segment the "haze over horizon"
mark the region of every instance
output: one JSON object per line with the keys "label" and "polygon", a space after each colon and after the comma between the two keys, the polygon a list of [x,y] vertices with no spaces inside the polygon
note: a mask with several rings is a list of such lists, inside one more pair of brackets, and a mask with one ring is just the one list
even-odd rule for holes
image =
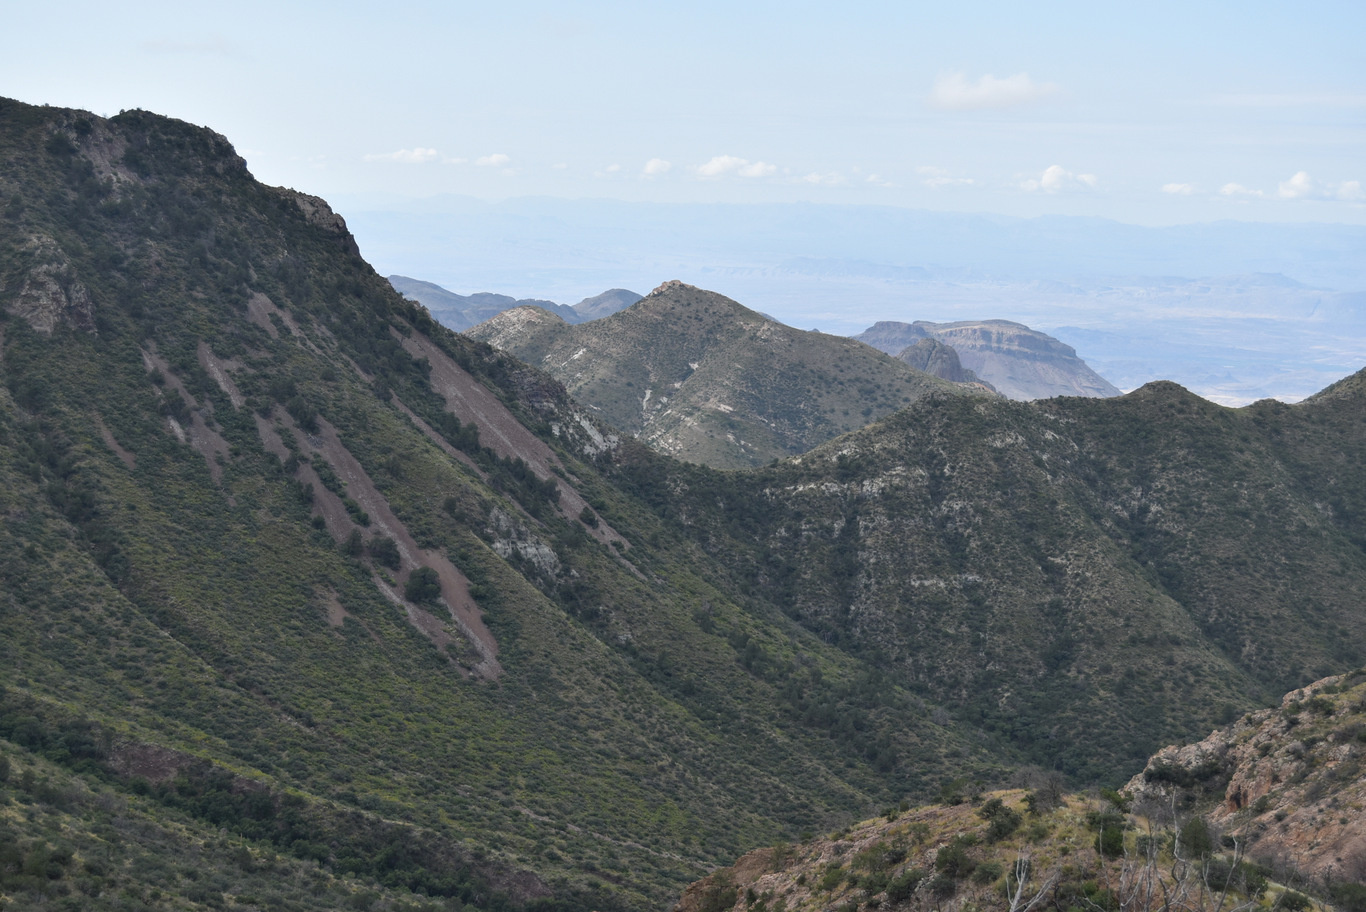
{"label": "haze over horizon", "polygon": [[[18,42],[0,62],[0,94],[108,115],[138,107],[208,126],[230,138],[260,180],[325,197],[347,218],[368,260],[382,273],[404,273],[466,294],[483,290],[569,303],[616,285],[642,291],[673,277],[712,288],[798,327],[851,334],[879,319],[1011,318],[1060,335],[1123,389],[1163,376],[1228,405],[1266,396],[1297,399],[1366,362],[1366,330],[1357,294],[1366,290],[1366,59],[1358,52],[1366,8],[1352,2],[1159,4],[1108,10],[1072,0],[1031,7],[989,2],[951,8],[852,3],[834,13],[817,5],[692,3],[686,10],[615,3],[418,4],[243,3],[230,8],[149,0],[120,7],[61,0],[8,11]],[[1255,273],[1282,273],[1307,289],[1246,281]],[[1171,284],[1166,277],[1237,280]]]}

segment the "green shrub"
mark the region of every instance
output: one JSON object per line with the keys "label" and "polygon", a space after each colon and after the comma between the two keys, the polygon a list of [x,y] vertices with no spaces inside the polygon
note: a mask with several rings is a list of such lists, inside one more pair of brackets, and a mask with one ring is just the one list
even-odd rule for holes
{"label": "green shrub", "polygon": [[372,538],[369,544],[370,557],[377,563],[391,570],[398,570],[401,561],[400,554],[396,542],[392,539],[386,536],[379,535]]}
{"label": "green shrub", "polygon": [[1192,817],[1181,829],[1177,837],[1177,853],[1183,857],[1203,859],[1209,857],[1214,849],[1213,839],[1206,822],[1200,817]]}
{"label": "green shrub", "polygon": [[971,878],[973,883],[984,886],[992,883],[1002,876],[1003,869],[1001,864],[994,862],[985,862],[978,865],[974,871]]}
{"label": "green shrub", "polygon": [[925,871],[919,868],[911,868],[892,879],[887,885],[885,890],[888,901],[894,903],[899,903],[908,900],[927,875]]}
{"label": "green shrub", "polygon": [[405,585],[404,596],[408,601],[419,604],[435,601],[441,594],[439,577],[434,569],[427,567],[419,567],[412,571]]}
{"label": "green shrub", "polygon": [[1285,890],[1279,900],[1280,907],[1291,912],[1304,912],[1312,907],[1312,901],[1302,894],[1292,890]]}

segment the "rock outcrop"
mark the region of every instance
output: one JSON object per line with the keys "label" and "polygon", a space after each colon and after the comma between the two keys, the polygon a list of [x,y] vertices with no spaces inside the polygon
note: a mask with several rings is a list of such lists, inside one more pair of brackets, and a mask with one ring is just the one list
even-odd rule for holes
{"label": "rock outcrop", "polygon": [[54,239],[45,235],[33,235],[24,248],[31,258],[31,264],[15,298],[8,305],[9,312],[27,321],[35,331],[48,335],[63,325],[78,331],[91,333],[95,331],[94,306],[87,288],[79,279],[67,256]]}
{"label": "rock outcrop", "polygon": [[1251,713],[1195,744],[1163,748],[1124,789],[1152,814],[1193,805],[1202,810],[1212,825],[1247,844],[1249,855],[1273,867],[1292,867],[1303,874],[1332,881],[1366,882],[1366,772],[1366,668],[1348,675],[1329,677],[1286,695],[1279,707]]}
{"label": "rock outcrop", "polygon": [[896,357],[919,370],[952,382],[978,384],[988,389],[995,390],[990,385],[980,380],[974,372],[963,367],[956,351],[951,347],[936,339],[926,337],[900,352]]}

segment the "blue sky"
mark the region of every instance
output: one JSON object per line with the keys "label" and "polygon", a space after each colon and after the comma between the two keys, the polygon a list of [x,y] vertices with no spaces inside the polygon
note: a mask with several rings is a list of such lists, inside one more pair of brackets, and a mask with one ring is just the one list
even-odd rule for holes
{"label": "blue sky", "polygon": [[1147,225],[1222,220],[1366,222],[1366,5],[1360,2],[1008,3],[681,4],[597,3],[77,3],[56,1],[7,9],[8,48],[0,61],[0,95],[109,113],[136,106],[210,126],[231,138],[260,179],[329,197],[469,195],[491,200],[534,195],[664,202],[830,202],[1023,215],[1094,215]]}

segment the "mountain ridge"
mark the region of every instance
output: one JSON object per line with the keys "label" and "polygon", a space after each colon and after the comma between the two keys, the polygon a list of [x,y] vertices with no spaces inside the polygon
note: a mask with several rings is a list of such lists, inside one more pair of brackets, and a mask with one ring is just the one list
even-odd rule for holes
{"label": "mountain ridge", "polygon": [[724,468],[752,467],[782,456],[793,455],[907,404],[931,390],[986,393],[952,385],[841,337],[793,329],[713,292],[671,280],[625,310],[592,323],[570,326],[525,310],[508,311],[468,331],[468,335],[501,348],[557,377],[575,397],[599,410],[606,419],[665,454]]}
{"label": "mountain ridge", "polygon": [[585,299],[572,306],[539,299],[516,299],[511,296],[491,293],[459,295],[433,283],[398,275],[390,275],[387,280],[401,294],[422,304],[442,325],[457,331],[463,331],[483,322],[504,311],[523,306],[535,306],[552,313],[569,323],[580,323],[610,315],[639,300],[641,296],[625,289],[615,288]]}
{"label": "mountain ridge", "polygon": [[[552,376],[442,327],[361,261],[343,219],[318,198],[257,183],[222,136],[138,110],[112,118],[0,100],[0,758],[0,850],[58,876],[0,870],[6,895],[35,905],[56,891],[93,909],[125,908],[124,891],[151,908],[379,906],[580,912],[663,906],[686,884],[751,847],[842,824],[908,796],[930,797],[959,778],[997,784],[1031,761],[1091,784],[1133,774],[1158,746],[1195,736],[1329,670],[1360,665],[1366,500],[1361,373],[1312,403],[1225,409],[1164,383],[1115,399],[1008,400],[966,395],[937,380],[911,405],[772,467],[724,472],[663,457],[574,400]],[[683,292],[719,332],[739,313],[701,292]]]}

